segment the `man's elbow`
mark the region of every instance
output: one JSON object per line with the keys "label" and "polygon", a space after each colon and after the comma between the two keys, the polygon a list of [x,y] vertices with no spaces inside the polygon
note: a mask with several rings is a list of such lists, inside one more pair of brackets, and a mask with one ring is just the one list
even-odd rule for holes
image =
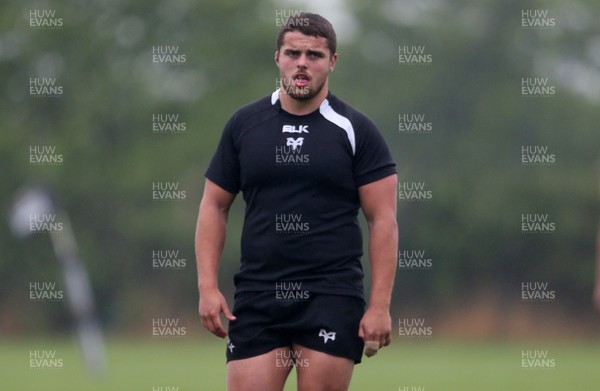
{"label": "man's elbow", "polygon": [[392,212],[387,213],[382,213],[375,216],[367,220],[368,226],[371,231],[381,229],[392,232],[397,232],[398,228],[397,220],[396,219],[396,215]]}

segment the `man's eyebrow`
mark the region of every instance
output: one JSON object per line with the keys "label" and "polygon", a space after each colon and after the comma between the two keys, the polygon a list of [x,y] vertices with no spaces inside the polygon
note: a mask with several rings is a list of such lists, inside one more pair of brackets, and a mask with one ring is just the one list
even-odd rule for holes
{"label": "man's eyebrow", "polygon": [[[325,52],[324,50],[316,49],[307,49],[306,52],[308,54],[324,54]],[[288,48],[284,49],[284,52],[294,53],[298,53],[302,51],[301,49],[291,48]]]}
{"label": "man's eyebrow", "polygon": [[307,52],[307,54],[312,54],[323,55],[324,53],[324,51],[316,49],[308,49]]}

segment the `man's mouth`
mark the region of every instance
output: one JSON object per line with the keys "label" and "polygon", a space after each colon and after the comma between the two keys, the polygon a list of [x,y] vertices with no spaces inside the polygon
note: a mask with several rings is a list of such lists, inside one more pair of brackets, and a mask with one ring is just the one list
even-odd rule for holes
{"label": "man's mouth", "polygon": [[301,74],[297,74],[294,76],[294,80],[295,86],[300,87],[304,87],[308,85],[309,79],[307,75],[305,74],[299,73]]}

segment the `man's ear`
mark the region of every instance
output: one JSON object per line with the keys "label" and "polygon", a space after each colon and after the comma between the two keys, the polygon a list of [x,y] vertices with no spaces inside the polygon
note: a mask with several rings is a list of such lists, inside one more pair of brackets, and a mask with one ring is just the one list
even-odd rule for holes
{"label": "man's ear", "polygon": [[277,64],[278,64],[279,58],[279,51],[276,51],[274,55],[274,59],[276,63]]}
{"label": "man's ear", "polygon": [[338,54],[336,53],[335,53],[331,56],[330,61],[330,71],[332,72],[334,70],[336,63]]}

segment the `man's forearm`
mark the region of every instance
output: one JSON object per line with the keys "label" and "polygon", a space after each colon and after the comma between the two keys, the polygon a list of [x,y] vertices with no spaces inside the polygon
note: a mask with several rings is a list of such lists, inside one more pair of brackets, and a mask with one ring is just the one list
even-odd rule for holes
{"label": "man's forearm", "polygon": [[397,223],[394,216],[384,219],[382,219],[369,223],[369,250],[371,269],[371,289],[369,307],[378,308],[389,310],[396,269],[398,242],[398,234]]}
{"label": "man's forearm", "polygon": [[224,247],[226,231],[227,216],[227,212],[201,202],[195,237],[195,248],[198,276],[198,286],[199,290],[217,288],[218,282],[218,271],[221,255]]}

